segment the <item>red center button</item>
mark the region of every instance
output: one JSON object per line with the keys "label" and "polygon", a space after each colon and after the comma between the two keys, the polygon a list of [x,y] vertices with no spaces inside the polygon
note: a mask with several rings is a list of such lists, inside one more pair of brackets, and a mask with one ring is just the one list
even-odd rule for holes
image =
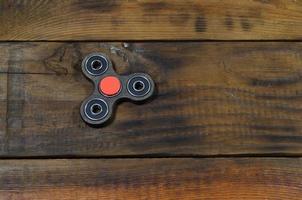
{"label": "red center button", "polygon": [[113,76],[107,76],[100,81],[99,86],[99,91],[104,94],[108,96],[113,96],[117,94],[118,94],[121,89],[121,83],[119,79],[117,77]]}

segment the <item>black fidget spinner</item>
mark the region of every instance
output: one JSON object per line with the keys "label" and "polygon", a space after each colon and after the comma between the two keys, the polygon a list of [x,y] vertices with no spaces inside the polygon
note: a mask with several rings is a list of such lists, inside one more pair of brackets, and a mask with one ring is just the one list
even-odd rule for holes
{"label": "black fidget spinner", "polygon": [[116,73],[113,68],[111,61],[103,54],[98,53],[94,53],[89,55],[85,57],[82,63],[82,70],[84,74],[89,80],[93,82],[94,86],[93,92],[88,98],[84,100],[81,106],[80,111],[82,119],[87,123],[93,125],[101,125],[108,121],[112,115],[114,109],[117,102],[123,99],[126,99],[134,101],[142,101],[152,96],[154,89],[154,82],[148,74],[142,73],[136,73],[126,76],[121,76]]}

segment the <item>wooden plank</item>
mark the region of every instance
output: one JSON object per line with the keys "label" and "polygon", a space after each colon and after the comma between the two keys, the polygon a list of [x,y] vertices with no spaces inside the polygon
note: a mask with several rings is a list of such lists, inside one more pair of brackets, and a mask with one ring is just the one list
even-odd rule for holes
{"label": "wooden plank", "polygon": [[224,199],[228,200],[235,199],[257,200],[268,199],[280,199],[297,200],[302,198],[302,160],[298,158],[293,159],[253,158],[233,158],[229,159],[114,159],[96,160],[92,159],[86,160],[77,159],[69,160],[0,160],[0,194],[2,200],[15,199],[37,199],[41,200],[48,199],[55,200],[92,199],[136,199],[191,199]]}
{"label": "wooden plank", "polygon": [[7,92],[7,74],[2,74],[0,71],[0,150],[1,152],[5,152],[7,149],[8,141],[9,139],[7,133]]}
{"label": "wooden plank", "polygon": [[268,1],[258,0],[243,0],[239,1],[231,0],[220,1],[216,0],[192,0],[188,1],[178,0],[147,0],[139,1],[105,0],[101,1],[95,0],[82,1],[78,0],[69,0],[41,1],[37,0],[27,1],[18,1],[9,0],[0,2],[0,40],[106,40],[158,40],[162,39],[169,40],[197,40],[201,39],[228,40],[256,40],[269,39],[278,40],[301,39],[302,23],[302,1],[272,0]]}
{"label": "wooden plank", "polygon": [[[302,151],[302,111],[301,95],[302,91],[301,73],[302,67],[302,43],[275,43],[267,42],[252,43],[248,42],[226,43],[209,42],[205,43],[94,43],[15,43],[3,48],[11,48],[9,56],[5,56],[0,59],[9,59],[9,86],[8,126],[9,148],[1,152],[1,156],[42,156],[69,155],[80,156],[161,155],[210,155],[267,154],[301,155]],[[139,72],[149,73],[155,80],[158,92],[154,100],[142,105],[135,105],[129,102],[120,104],[115,119],[110,125],[99,129],[89,127],[80,119],[79,108],[82,100],[90,94],[92,87],[81,73],[80,66],[81,59],[90,52],[106,52],[113,61],[118,72],[122,73]]]}
{"label": "wooden plank", "polygon": [[8,67],[9,63],[7,62],[11,59],[5,58],[7,59],[3,59],[4,58],[3,57],[10,55],[10,52],[8,51],[15,51],[15,49],[13,48],[7,48],[9,47],[9,43],[2,43],[0,44],[2,48],[0,50],[0,59],[1,58],[0,61],[0,73],[2,74],[8,72]]}

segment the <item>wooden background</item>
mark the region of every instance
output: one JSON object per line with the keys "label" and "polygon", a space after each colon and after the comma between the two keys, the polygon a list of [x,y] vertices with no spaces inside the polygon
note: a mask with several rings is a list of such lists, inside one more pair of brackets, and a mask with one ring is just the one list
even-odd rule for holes
{"label": "wooden background", "polygon": [[[75,0],[2,0],[0,4],[0,200],[23,199],[85,200],[106,199],[279,199],[302,200],[302,1],[270,0],[192,0],[188,1],[176,0],[127,0],[89,0],[85,1]],[[157,92],[154,98],[145,104],[137,105],[125,101],[119,105],[113,122],[105,127],[97,129],[87,126],[80,118],[79,109],[81,102],[92,92],[92,84],[82,75],[80,63],[85,56],[93,52],[104,52],[112,61],[117,72],[121,74],[144,72],[152,76],[156,84]]]}

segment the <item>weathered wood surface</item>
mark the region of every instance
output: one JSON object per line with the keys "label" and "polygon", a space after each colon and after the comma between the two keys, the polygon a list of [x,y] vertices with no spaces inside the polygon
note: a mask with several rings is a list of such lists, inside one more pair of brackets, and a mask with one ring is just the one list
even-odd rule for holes
{"label": "weathered wood surface", "polygon": [[[7,147],[0,151],[1,156],[62,156],[71,155],[75,156],[168,155],[229,155],[240,154],[301,155],[302,151],[302,120],[302,84],[301,80],[302,60],[302,43],[296,42],[263,42],[254,43],[248,42],[224,43],[218,42],[162,43],[43,43],[0,43],[0,61],[3,73],[8,72],[8,87],[7,130],[3,146]],[[154,100],[142,105],[135,105],[131,103],[123,103],[119,106],[114,122],[108,126],[100,129],[89,128],[80,118],[79,109],[81,102],[91,91],[91,86],[81,73],[80,66],[81,59],[90,52],[104,52],[110,57],[119,73],[144,72],[148,73],[154,78],[158,92]],[[6,119],[3,112],[1,118]]]}
{"label": "weathered wood surface", "polygon": [[278,40],[301,39],[302,25],[302,1],[270,0],[226,0],[222,1],[216,0],[191,0],[187,1],[179,0],[145,0],[141,1],[135,0],[128,1],[116,0],[62,0],[41,0],[22,1],[6,0],[0,2],[0,40],[123,40],[158,40],[162,39],[173,40],[181,39],[186,40],[204,39],[227,40],[256,40],[271,39]]}
{"label": "weathered wood surface", "polygon": [[182,200],[222,199],[229,200],[238,199],[253,200],[262,199],[273,200],[277,199],[300,200],[302,195],[302,159],[277,159],[269,158],[265,159],[253,158],[232,158],[227,159],[112,159],[95,159],[51,160],[0,160],[0,194],[2,200],[17,199],[42,200],[46,199],[59,200],[72,200],[121,199],[137,200],[144,199]]}
{"label": "weathered wood surface", "polygon": [[[7,114],[6,116],[7,108],[7,74],[4,74],[0,72],[0,150],[1,152],[5,152],[5,144],[8,144],[6,131],[7,129]],[[0,68],[1,70],[1,66],[0,64]]]}

